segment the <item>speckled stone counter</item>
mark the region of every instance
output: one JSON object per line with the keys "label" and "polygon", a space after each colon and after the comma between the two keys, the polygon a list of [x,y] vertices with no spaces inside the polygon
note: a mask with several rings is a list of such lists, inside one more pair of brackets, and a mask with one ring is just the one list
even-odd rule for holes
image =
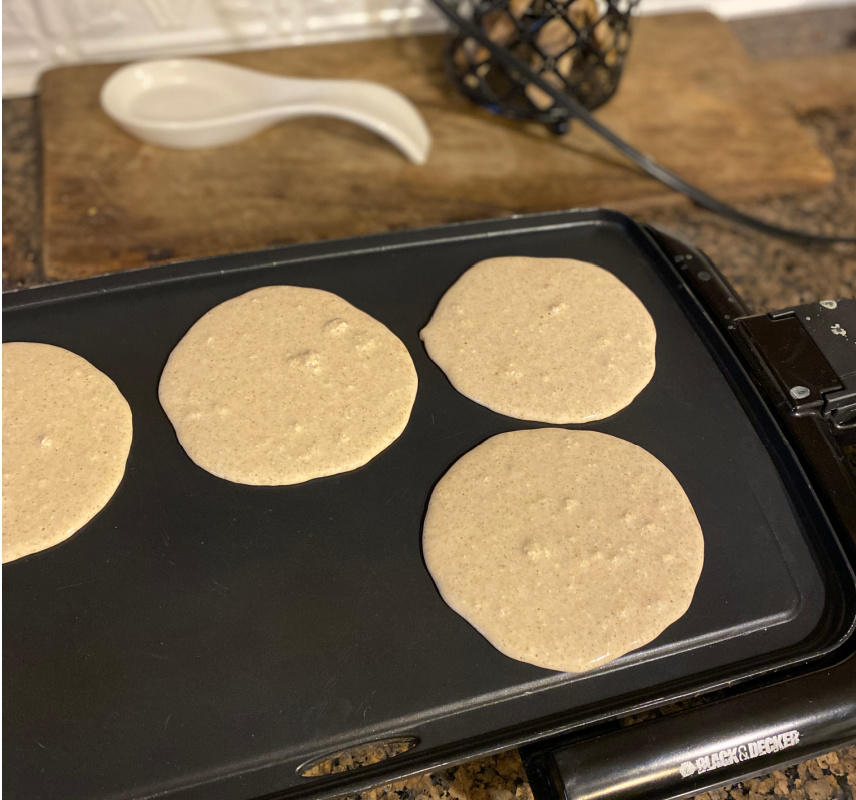
{"label": "speckled stone counter", "polygon": [[2,119],[2,201],[2,229],[3,291],[44,282],[41,267],[41,180],[39,150],[39,126],[36,100],[32,98],[3,100]]}
{"label": "speckled stone counter", "polygon": [[[773,239],[737,227],[690,206],[686,205],[639,215],[641,221],[652,222],[685,236],[707,252],[749,305],[759,312],[826,298],[856,296],[856,246],[804,246]],[[3,102],[3,288],[8,289],[41,283],[40,252],[41,244],[37,104],[30,98]],[[856,91],[852,104],[816,112],[803,119],[836,166],[837,181],[821,191],[742,204],[742,209],[778,223],[824,232],[856,233]],[[512,751],[361,794],[362,800],[508,800],[532,797],[518,753]],[[793,800],[852,800],[856,794],[856,747],[850,747],[766,776],[700,796],[701,800],[761,800],[766,797]],[[806,15],[737,23],[734,29],[756,56],[775,57],[787,53],[808,53],[856,46],[856,7]]]}

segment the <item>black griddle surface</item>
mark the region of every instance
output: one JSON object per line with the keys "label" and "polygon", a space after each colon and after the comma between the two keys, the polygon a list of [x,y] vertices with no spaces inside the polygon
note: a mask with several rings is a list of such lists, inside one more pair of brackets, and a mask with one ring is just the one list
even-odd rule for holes
{"label": "black griddle surface", "polygon": [[[500,221],[220,258],[22,292],[5,297],[4,339],[49,342],[82,355],[116,382],[133,411],[134,438],[125,479],[107,507],[79,533],[57,547],[4,566],[4,788],[9,798],[137,798],[172,792],[181,797],[246,798],[281,790],[308,795],[343,791],[342,776],[314,780],[297,777],[296,768],[309,758],[386,735],[417,735],[420,746],[387,764],[399,774],[466,757],[626,710],[646,698],[675,695],[793,663],[832,646],[841,632],[825,624],[836,601],[823,559],[812,542],[823,519],[795,506],[773,462],[780,444],[757,428],[703,339],[715,336],[667,265],[633,224],[618,215],[592,213]],[[418,335],[445,290],[475,261],[501,255],[560,256],[590,260],[610,270],[638,295],[654,318],[658,332],[656,375],[632,405],[607,420],[583,426],[627,439],[649,450],[677,476],[695,508],[707,542],[704,568],[691,610],[652,644],[586,676],[552,673],[505,657],[443,603],[424,566],[420,546],[422,518],[432,487],[458,457],[498,432],[540,426],[496,414],[458,394],[426,355]],[[418,370],[419,389],[410,423],[399,440],[362,469],[292,487],[248,487],[223,481],[195,466],[183,452],[157,400],[157,384],[167,356],[188,328],[212,306],[255,287],[280,283],[322,288],[336,293],[388,326],[407,346]]]}

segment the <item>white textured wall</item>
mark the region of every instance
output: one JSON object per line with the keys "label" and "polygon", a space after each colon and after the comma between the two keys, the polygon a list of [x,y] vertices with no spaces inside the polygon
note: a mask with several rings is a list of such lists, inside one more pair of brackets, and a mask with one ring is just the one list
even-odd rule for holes
{"label": "white textured wall", "polygon": [[[3,96],[34,93],[39,73],[52,66],[97,61],[118,61],[177,54],[196,54],[341,40],[441,30],[444,25],[428,0],[3,0]],[[725,17],[744,16],[810,7],[848,4],[853,0],[642,0],[641,13],[708,9]]]}

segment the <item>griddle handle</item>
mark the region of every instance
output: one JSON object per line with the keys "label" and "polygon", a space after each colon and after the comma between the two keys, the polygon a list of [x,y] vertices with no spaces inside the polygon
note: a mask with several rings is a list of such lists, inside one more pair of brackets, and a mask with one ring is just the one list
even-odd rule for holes
{"label": "griddle handle", "polygon": [[591,739],[560,744],[551,750],[537,744],[521,751],[536,800],[639,800],[671,800],[690,796],[768,772],[830,751],[856,739],[856,656],[852,656],[841,665],[696,708],[632,725]]}

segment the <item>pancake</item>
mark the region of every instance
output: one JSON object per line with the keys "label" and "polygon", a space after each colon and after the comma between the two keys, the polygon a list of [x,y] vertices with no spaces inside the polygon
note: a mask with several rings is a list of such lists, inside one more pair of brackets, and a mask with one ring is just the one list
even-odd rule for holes
{"label": "pancake", "polygon": [[197,321],[174,349],[160,378],[159,398],[183,448],[195,463],[212,474],[237,483],[256,485],[288,485],[352,470],[370,461],[401,434],[409,419],[417,388],[417,374],[405,345],[382,324],[334,294],[315,289],[286,286],[271,286],[257,289],[216,306]]}
{"label": "pancake", "polygon": [[585,422],[609,417],[628,405],[649,382],[655,371],[656,330],[652,318],[634,293],[612,274],[592,264],[571,259],[518,257],[491,258],[474,265],[447,291],[421,335],[429,357],[439,365],[456,389],[467,397],[499,413],[515,418],[559,424]]}
{"label": "pancake", "polygon": [[498,434],[461,457],[439,481],[430,499],[422,533],[425,562],[445,602],[485,636],[492,645],[512,658],[557,671],[585,672],[650,642],[687,611],[703,566],[704,550],[703,534],[687,496],[671,472],[649,452],[623,440],[597,432],[546,428]]}
{"label": "pancake", "polygon": [[49,548],[70,537],[96,515],[113,495],[123,477],[132,439],[132,418],[129,406],[113,382],[83,358],[64,349],[41,343],[15,342],[3,344],[3,408],[2,431],[3,453],[3,563]]}

